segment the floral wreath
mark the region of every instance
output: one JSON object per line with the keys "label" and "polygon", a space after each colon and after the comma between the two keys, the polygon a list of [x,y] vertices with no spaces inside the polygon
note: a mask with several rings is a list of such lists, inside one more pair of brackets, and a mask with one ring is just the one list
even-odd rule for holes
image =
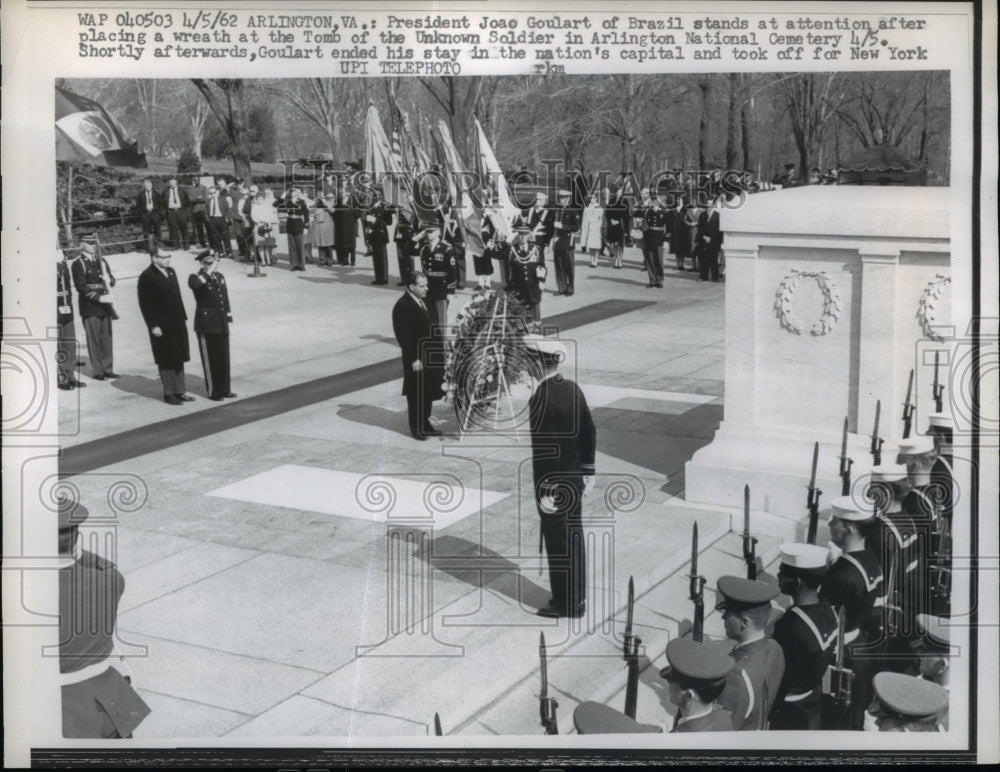
{"label": "floral wreath", "polygon": [[937,321],[936,305],[946,286],[950,284],[952,280],[951,276],[936,274],[935,279],[927,284],[920,298],[916,315],[926,337],[935,341],[942,341],[943,337],[933,329]]}
{"label": "floral wreath", "polygon": [[808,331],[814,336],[822,336],[830,332],[839,320],[841,310],[840,297],[835,283],[824,271],[814,272],[794,270],[780,282],[776,295],[774,308],[782,327],[792,333],[800,335],[803,329],[801,321],[795,317],[791,309],[791,301],[797,289],[799,281],[802,277],[811,278],[815,280],[823,294],[823,311],[821,317]]}
{"label": "floral wreath", "polygon": [[464,431],[472,421],[477,424],[491,417],[495,426],[497,405],[506,397],[504,389],[527,380],[533,372],[533,360],[522,341],[526,333],[539,333],[540,327],[528,309],[512,295],[490,289],[479,289],[458,313],[452,330],[453,339],[447,351],[442,389],[445,400],[453,404]]}

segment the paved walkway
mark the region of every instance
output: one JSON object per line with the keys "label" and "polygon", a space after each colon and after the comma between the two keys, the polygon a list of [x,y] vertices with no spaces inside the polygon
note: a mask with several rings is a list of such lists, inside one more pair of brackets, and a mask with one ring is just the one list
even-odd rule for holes
{"label": "paved walkway", "polygon": [[[113,256],[120,321],[115,323],[115,382],[88,381],[87,389],[61,394],[60,426],[74,430],[65,443],[62,470],[98,519],[112,517],[113,525],[88,529],[97,550],[113,554],[128,582],[119,617],[120,647],[128,654],[137,685],[154,711],[135,734],[141,738],[322,736],[379,737],[427,735],[437,711],[447,734],[538,734],[538,637],[543,631],[550,648],[550,686],[558,697],[564,731],[577,701],[618,698],[624,593],[630,574],[637,583],[636,626],[653,661],[690,611],[684,574],[693,521],[702,532],[703,570],[712,587],[718,575],[743,571],[729,532],[732,513],[688,506],[682,500],[684,462],[711,438],[722,417],[723,287],[668,269],[665,289],[647,289],[638,250],[628,250],[624,270],[592,269],[578,256],[575,297],[544,296],[542,317],[559,325],[575,356],[571,373],[588,397],[598,430],[597,487],[585,506],[590,541],[588,617],[571,623],[540,619],[532,613],[549,598],[530,481],[530,444],[526,435],[460,434],[453,410],[437,402],[434,419],[445,437],[418,444],[409,437],[389,313],[399,288],[370,286],[370,260],[360,257],[358,268],[267,268],[267,278],[247,279],[247,266],[222,260],[233,304],[233,388],[240,398],[220,404],[206,400],[198,361],[189,364],[189,390],[199,399],[185,407],[164,404],[135,299],[135,278],[147,263],[143,254]],[[669,725],[656,667],[644,669],[639,720]],[[183,254],[173,261],[183,284],[196,262]],[[455,315],[469,293],[451,304]]]}

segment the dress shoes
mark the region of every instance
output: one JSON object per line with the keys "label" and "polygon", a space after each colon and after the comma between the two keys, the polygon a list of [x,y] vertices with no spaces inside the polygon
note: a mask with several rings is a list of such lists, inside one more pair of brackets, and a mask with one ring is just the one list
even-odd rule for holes
{"label": "dress shoes", "polygon": [[423,429],[421,433],[425,436],[442,436],[443,433],[432,426],[429,425]]}
{"label": "dress shoes", "polygon": [[76,380],[69,381],[69,385],[76,388],[86,388],[86,383]]}
{"label": "dress shoes", "polygon": [[426,441],[426,437],[423,433],[419,432],[411,432],[411,437],[418,441]]}
{"label": "dress shoes", "polygon": [[93,379],[99,381],[104,381],[108,378],[104,375],[95,375],[94,374]]}
{"label": "dress shoes", "polygon": [[565,615],[561,610],[550,604],[546,605],[536,611],[536,615],[548,618],[558,618]]}
{"label": "dress shoes", "polygon": [[174,394],[164,396],[164,402],[171,405],[179,405],[183,404],[182,400],[178,396]]}
{"label": "dress shoes", "polygon": [[105,378],[111,380],[115,379],[119,379],[121,376],[113,372],[109,372],[105,373]]}
{"label": "dress shoes", "polygon": [[68,383],[59,383],[57,387],[61,390],[71,390],[75,387],[72,384],[67,382]]}
{"label": "dress shoes", "polygon": [[209,399],[213,401],[222,401],[224,397],[220,396],[209,396]]}
{"label": "dress shoes", "polygon": [[195,398],[187,394],[176,394],[175,396],[183,402],[191,402],[195,401]]}
{"label": "dress shoes", "polygon": [[233,398],[237,398],[238,394],[231,392],[229,392],[222,395],[223,398],[231,399]]}

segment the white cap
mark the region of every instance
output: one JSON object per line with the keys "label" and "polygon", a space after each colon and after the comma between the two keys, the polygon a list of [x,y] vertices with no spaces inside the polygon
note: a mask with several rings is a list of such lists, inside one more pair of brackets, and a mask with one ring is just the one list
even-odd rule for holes
{"label": "white cap", "polygon": [[940,413],[933,413],[928,416],[928,422],[930,427],[937,427],[948,428],[950,429],[954,427],[954,421],[951,415]]}
{"label": "white cap", "polygon": [[933,451],[935,447],[933,439],[925,436],[916,435],[905,439],[898,439],[896,443],[899,455],[919,455]]}
{"label": "white cap", "polygon": [[549,338],[539,335],[524,335],[523,340],[528,350],[537,352],[543,356],[554,358],[559,362],[565,361],[568,355],[567,347],[560,340],[553,338]]}
{"label": "white cap", "polygon": [[871,470],[871,477],[872,481],[892,482],[902,480],[907,478],[907,470],[905,465],[895,464],[881,464],[883,465],[873,466]]}
{"label": "white cap", "polygon": [[804,543],[784,543],[779,546],[782,564],[791,568],[806,569],[814,569],[826,567],[829,554],[828,550],[818,546]]}
{"label": "white cap", "polygon": [[858,501],[854,498],[850,496],[840,496],[831,500],[832,516],[842,520],[855,521],[861,521],[874,518],[875,514],[873,503],[865,501]]}

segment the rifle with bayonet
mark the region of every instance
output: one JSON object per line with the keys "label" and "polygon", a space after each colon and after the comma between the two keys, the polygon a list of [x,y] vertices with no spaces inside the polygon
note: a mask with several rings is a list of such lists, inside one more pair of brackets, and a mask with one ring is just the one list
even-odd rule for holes
{"label": "rifle with bayonet", "polygon": [[878,434],[880,417],[881,403],[878,399],[876,407],[873,430],[871,437],[871,446],[870,451],[873,458],[873,466],[881,466],[881,452],[883,441]]}
{"label": "rifle with bayonet", "polygon": [[692,633],[692,640],[700,643],[703,639],[704,615],[704,587],[707,580],[698,574],[698,526],[696,521],[693,525],[692,539],[691,572],[689,576],[689,589],[690,599],[694,604],[694,615]]}
{"label": "rifle with bayonet", "polygon": [[759,731],[765,731],[768,729],[769,709],[770,698],[768,685],[765,681],[762,688],[762,695],[761,712],[759,718],[757,729]]}
{"label": "rifle with bayonet", "polygon": [[935,602],[935,613],[941,615],[949,607],[951,588],[951,550],[952,552],[950,525],[947,516],[941,512],[939,503],[935,500],[933,504],[938,542],[934,566],[931,570],[932,579],[931,584],[932,597]]}
{"label": "rifle with bayonet", "polygon": [[851,478],[851,468],[853,464],[853,460],[847,456],[848,428],[848,416],[844,417],[841,449],[839,474],[842,482],[841,495],[846,496],[850,494]]}
{"label": "rifle with bayonet", "polygon": [[914,407],[911,400],[914,380],[914,371],[912,368],[909,375],[908,386],[906,396],[903,406],[902,420],[903,420],[903,428],[902,439],[908,439],[911,432]]}
{"label": "rifle with bayonet", "polygon": [[935,404],[935,412],[939,413],[943,413],[943,400],[944,386],[939,381],[939,352],[935,352],[934,367],[934,377],[932,387],[932,393]]}
{"label": "rifle with bayonet", "polygon": [[758,573],[761,568],[758,564],[758,559],[756,555],[756,546],[758,541],[755,537],[751,536],[750,527],[750,494],[749,485],[746,484],[744,490],[744,525],[742,539],[743,558],[746,565],[747,580],[756,580]]}
{"label": "rifle with bayonet", "polygon": [[623,654],[628,670],[624,711],[625,715],[632,719],[636,718],[639,675],[639,648],[641,644],[641,639],[632,633],[634,608],[634,581],[630,575],[628,587],[628,597],[627,616],[623,647]]}
{"label": "rifle with bayonet", "polygon": [[816,487],[816,481],[818,462],[818,442],[814,442],[814,447],[807,499],[808,518],[807,544],[815,544],[817,532],[819,515],[819,499],[823,492]]}
{"label": "rifle with bayonet", "polygon": [[849,729],[851,697],[854,673],[845,665],[845,611],[842,607],[838,612],[838,626],[834,661],[830,666],[830,692],[834,702],[836,717],[832,728],[839,729]]}
{"label": "rifle with bayonet", "polygon": [[541,665],[541,691],[539,696],[540,704],[540,718],[546,734],[551,735],[558,734],[557,715],[558,702],[554,698],[548,697],[546,646],[544,633],[540,634],[539,654]]}

